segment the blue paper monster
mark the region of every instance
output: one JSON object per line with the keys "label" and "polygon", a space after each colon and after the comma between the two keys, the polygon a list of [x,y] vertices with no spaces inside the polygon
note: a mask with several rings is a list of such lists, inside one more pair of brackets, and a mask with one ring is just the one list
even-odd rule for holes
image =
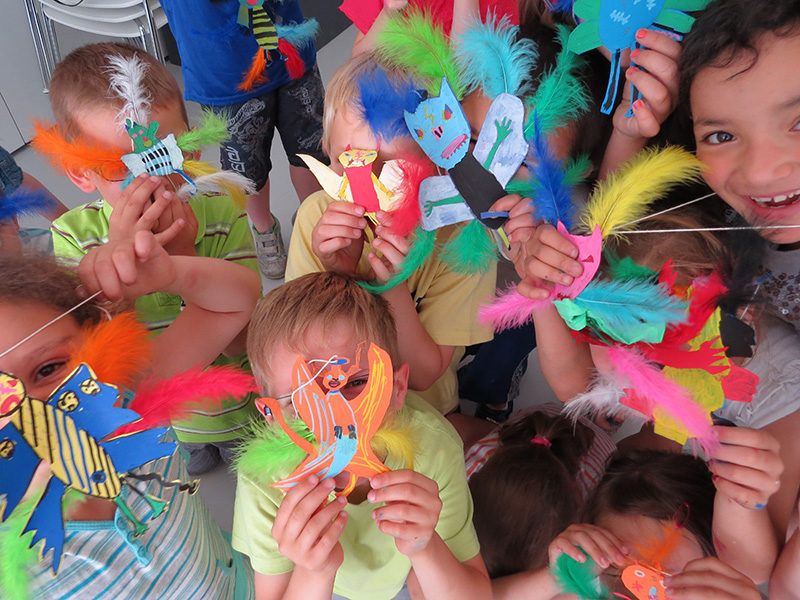
{"label": "blue paper monster", "polygon": [[[577,0],[573,7],[573,12],[579,24],[569,37],[569,49],[579,54],[604,45],[611,54],[611,69],[606,93],[601,108],[603,113],[610,114],[616,103],[619,84],[621,55],[623,50],[627,48],[633,49],[637,48],[636,33],[641,28],[651,28],[659,30],[679,40],[690,30],[695,19],[683,11],[703,10],[712,0]],[[640,94],[634,88],[631,95],[631,105],[639,98]],[[630,107],[626,116],[633,116]]]}

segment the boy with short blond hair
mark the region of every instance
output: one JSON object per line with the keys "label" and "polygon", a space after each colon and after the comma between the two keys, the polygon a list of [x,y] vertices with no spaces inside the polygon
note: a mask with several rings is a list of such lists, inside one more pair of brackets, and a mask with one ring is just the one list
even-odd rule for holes
{"label": "boy with short blond hair", "polygon": [[[350,478],[347,469],[335,477],[320,480],[312,474],[286,493],[270,485],[276,481],[259,473],[239,471],[234,512],[233,546],[248,555],[256,573],[257,596],[262,599],[295,598],[328,600],[334,594],[354,600],[393,599],[404,585],[428,598],[465,600],[491,597],[488,575],[482,560],[472,522],[472,504],[467,487],[461,440],[451,426],[416,394],[407,390],[408,364],[398,362],[397,333],[386,301],[364,290],[346,276],[328,272],[308,274],[268,293],[255,309],[248,334],[248,352],[261,386],[287,410],[297,386],[290,373],[298,353],[307,363],[320,364],[335,357],[353,357],[364,344],[381,345],[393,359],[393,387],[390,414],[398,412],[416,444],[413,471],[380,456],[394,470],[366,479],[360,477],[347,497],[333,498],[332,491]],[[359,377],[355,385],[366,386],[365,378]]]}

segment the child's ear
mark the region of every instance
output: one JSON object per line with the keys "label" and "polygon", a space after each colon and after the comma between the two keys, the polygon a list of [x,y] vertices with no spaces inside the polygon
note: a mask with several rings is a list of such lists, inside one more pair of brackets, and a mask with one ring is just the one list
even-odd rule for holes
{"label": "child's ear", "polygon": [[409,367],[408,363],[402,363],[394,370],[393,379],[393,386],[392,407],[396,410],[402,409],[408,389]]}
{"label": "child's ear", "polygon": [[68,169],[65,171],[68,178],[82,191],[87,193],[91,193],[97,190],[97,187],[94,180],[93,173],[87,170],[79,171]]}

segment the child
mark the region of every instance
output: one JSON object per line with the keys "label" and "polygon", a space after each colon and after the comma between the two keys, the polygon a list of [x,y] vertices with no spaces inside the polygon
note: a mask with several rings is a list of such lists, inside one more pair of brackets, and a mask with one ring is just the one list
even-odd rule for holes
{"label": "child", "polygon": [[[249,90],[241,90],[240,85],[258,47],[255,37],[248,30],[236,25],[241,3],[237,0],[167,0],[162,3],[180,52],[186,99],[198,102],[229,118],[228,130],[231,136],[220,148],[220,159],[224,169],[240,172],[255,182],[258,191],[249,197],[247,211],[254,227],[253,231],[260,272],[269,279],[283,279],[286,255],[279,224],[270,211],[269,173],[271,169],[270,151],[274,132],[277,127],[288,158],[291,179],[300,201],[321,188],[316,180],[298,157],[299,152],[308,154],[328,163],[321,149],[323,86],[316,63],[316,50],[311,35],[296,44],[304,72],[298,79],[291,76],[286,57],[273,56],[264,73],[264,79]],[[291,27],[296,31],[313,29],[314,22],[305,22],[297,0],[268,0],[262,5],[277,26]],[[249,2],[247,6],[257,6],[258,2]]]}
{"label": "child", "polygon": [[[350,495],[326,501],[341,478],[319,480],[313,475],[301,481],[287,494],[269,485],[274,482],[258,473],[246,475],[239,469],[233,529],[233,545],[249,556],[255,572],[258,598],[331,598],[332,593],[352,599],[393,599],[407,581],[410,593],[429,598],[490,598],[489,582],[472,525],[472,506],[467,487],[460,439],[449,424],[407,387],[409,366],[401,361],[395,326],[386,301],[362,289],[352,279],[333,273],[313,273],[289,282],[266,295],[254,311],[248,335],[248,350],[258,382],[265,392],[288,408],[292,394],[298,389],[290,371],[299,353],[307,363],[312,360],[327,362],[332,356],[355,357],[359,344],[373,343],[387,350],[395,370],[384,375],[394,380],[390,412],[407,424],[416,443],[414,468],[385,472],[367,480],[360,477]],[[354,394],[365,388],[365,377],[350,380]]]}
{"label": "child", "polygon": [[[91,248],[132,231],[151,230],[160,238],[166,251],[172,255],[199,256],[225,259],[258,270],[252,239],[245,213],[228,197],[199,195],[184,203],[166,187],[175,187],[174,179],[142,175],[122,190],[120,182],[107,179],[107,175],[88,170],[69,170],[66,175],[85,193],[99,192],[102,199],[72,209],[52,224],[54,250],[57,257],[76,264]],[[50,99],[58,127],[69,140],[77,139],[103,148],[116,149],[122,154],[131,150],[131,138],[117,126],[117,114],[123,107],[123,99],[110,92],[110,57],[137,58],[148,67],[143,84],[152,101],[151,120],[159,124],[158,135],[162,139],[169,134],[178,135],[188,130],[187,116],[178,85],[165,66],[143,51],[124,44],[101,43],[82,47],[69,54],[56,68],[50,87]],[[229,456],[231,445],[255,413],[252,402],[247,399],[231,399],[219,413],[199,413],[189,421],[176,424],[177,435],[191,453],[190,473],[197,474],[207,471]],[[182,299],[177,295],[158,293],[137,297],[136,310],[149,330],[159,333],[181,313]],[[239,340],[224,350],[229,359],[221,357],[220,361],[245,366],[244,343]]]}
{"label": "child", "polygon": [[[76,308],[82,299],[100,289],[108,299],[132,298],[155,290],[182,295],[187,305],[181,314],[153,343],[152,378],[166,378],[192,367],[209,364],[247,322],[260,288],[257,276],[249,269],[223,261],[199,257],[168,256],[150,232],[142,231],[126,239],[113,241],[92,250],[80,265],[81,280],[49,257],[0,257],[0,270],[4,283],[0,292],[0,352],[0,370],[18,376],[31,396],[44,401],[69,373],[67,367],[71,351],[80,341],[82,327],[100,322],[107,312],[94,301]],[[52,554],[47,554],[32,570],[33,586],[30,598],[115,598],[146,599],[175,597],[252,598],[252,576],[221,533],[198,496],[184,493],[161,483],[188,479],[182,458],[175,455],[145,465],[143,473],[156,472],[163,481],[152,480],[139,486],[142,492],[171,502],[165,514],[148,521],[148,530],[139,537],[128,536],[129,526],[112,501],[87,496],[66,514],[64,554],[57,576],[52,576]],[[134,515],[144,521],[152,516],[151,507],[142,497],[123,490]],[[221,296],[204,284],[211,277],[227,292]],[[46,323],[46,327],[17,347],[11,347]]]}

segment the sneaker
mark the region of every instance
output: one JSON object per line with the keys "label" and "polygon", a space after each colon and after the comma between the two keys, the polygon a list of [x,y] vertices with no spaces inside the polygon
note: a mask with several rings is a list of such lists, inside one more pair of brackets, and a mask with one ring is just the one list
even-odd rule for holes
{"label": "sneaker", "polygon": [[188,450],[190,458],[186,467],[188,474],[192,476],[200,475],[209,471],[216,467],[222,460],[219,452],[217,448],[210,444],[192,444]]}
{"label": "sneaker", "polygon": [[258,232],[254,227],[252,231],[256,251],[259,270],[263,277],[274,280],[282,279],[284,277],[287,259],[287,255],[281,234],[279,221],[275,218],[272,230],[262,233]]}

